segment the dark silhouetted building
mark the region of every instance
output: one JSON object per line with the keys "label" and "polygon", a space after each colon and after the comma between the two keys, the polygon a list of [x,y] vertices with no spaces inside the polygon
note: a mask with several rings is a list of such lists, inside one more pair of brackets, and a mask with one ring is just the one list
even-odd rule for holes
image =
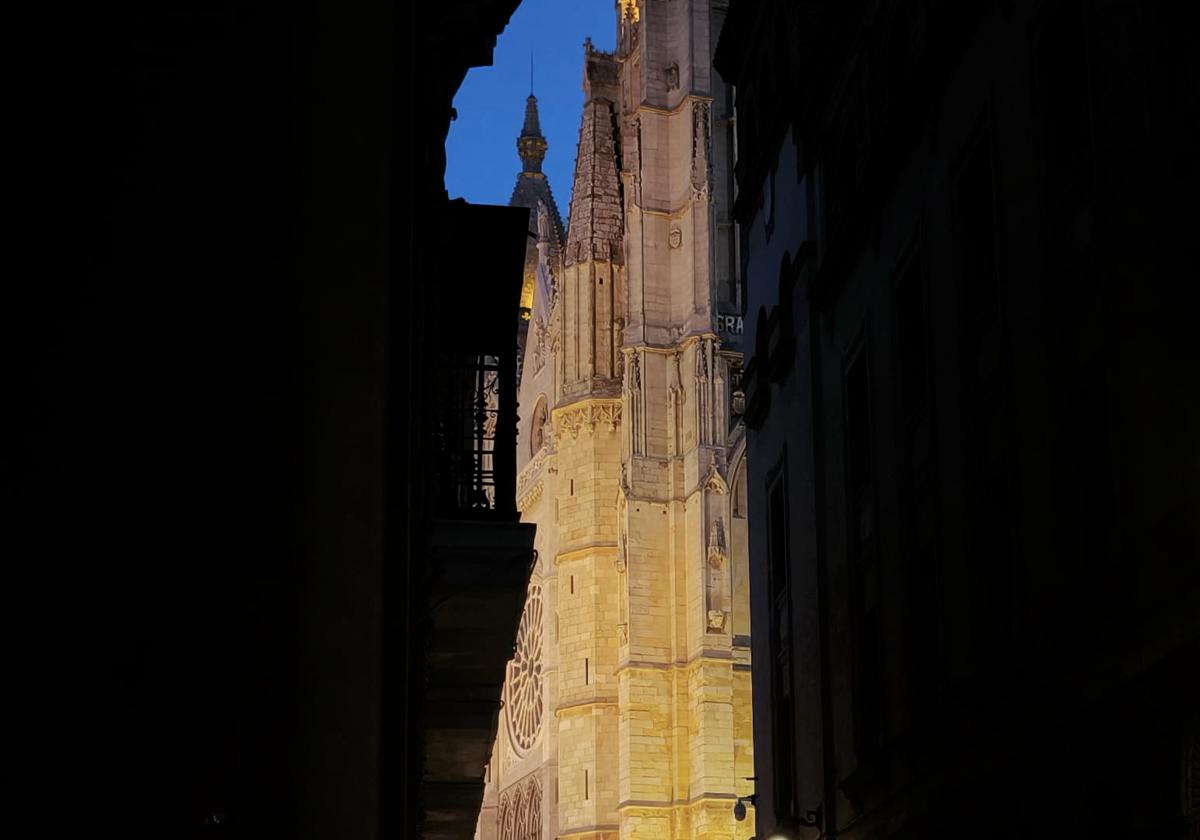
{"label": "dark silhouetted building", "polygon": [[13,136],[31,135],[43,156],[16,155],[38,183],[21,215],[44,229],[31,262],[4,281],[4,438],[5,558],[21,608],[19,648],[29,654],[30,676],[8,675],[37,712],[11,718],[37,742],[30,759],[12,762],[25,779],[46,782],[51,803],[21,808],[49,836],[324,838],[469,838],[474,829],[505,676],[533,560],[532,526],[519,524],[515,506],[516,348],[528,210],[449,202],[442,182],[452,98],[470,67],[485,65],[518,0],[406,3],[375,1],[166,2],[52,11],[56,19],[23,29],[40,52],[20,83],[37,109]]}
{"label": "dark silhouetted building", "polygon": [[736,84],[737,207],[747,288],[747,405],[758,837],[1196,837],[1200,820],[1200,418],[1195,338],[1198,109],[1194,11],[1174,2],[893,0],[843,3],[733,0],[715,59],[718,71]]}

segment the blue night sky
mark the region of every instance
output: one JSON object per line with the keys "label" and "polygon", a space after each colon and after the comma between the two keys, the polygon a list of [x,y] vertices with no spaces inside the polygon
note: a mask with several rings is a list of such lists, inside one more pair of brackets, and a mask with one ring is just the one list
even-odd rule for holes
{"label": "blue night sky", "polygon": [[609,51],[615,47],[616,25],[615,0],[523,0],[497,41],[493,66],[471,69],[453,102],[459,117],[451,124],[447,144],[446,188],[451,198],[462,197],[474,203],[508,204],[521,164],[516,147],[530,85],[530,52],[534,60],[534,93],[537,97],[542,131],[549,145],[544,167],[563,218],[567,222],[582,105],[583,43],[590,36],[596,48]]}

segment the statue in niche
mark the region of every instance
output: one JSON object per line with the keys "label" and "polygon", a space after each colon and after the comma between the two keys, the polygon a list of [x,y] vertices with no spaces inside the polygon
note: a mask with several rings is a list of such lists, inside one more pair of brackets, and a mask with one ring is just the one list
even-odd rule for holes
{"label": "statue in niche", "polygon": [[537,206],[537,214],[536,218],[537,224],[539,242],[548,242],[551,235],[551,229],[548,209],[543,201],[539,200]]}
{"label": "statue in niche", "polygon": [[708,626],[710,632],[724,632],[728,613],[729,599],[727,580],[727,552],[723,520],[719,517],[714,519],[709,530],[707,552],[707,578],[706,595]]}
{"label": "statue in niche", "polygon": [[628,401],[628,409],[629,415],[627,420],[630,450],[633,454],[641,454],[644,449],[642,422],[643,408],[643,396],[640,369],[640,359],[638,351],[634,350],[629,355],[628,367],[623,381]]}
{"label": "statue in niche", "polygon": [[534,320],[533,328],[535,336],[534,359],[534,367],[535,373],[539,371],[544,367],[546,354],[546,325],[544,320],[540,314]]}

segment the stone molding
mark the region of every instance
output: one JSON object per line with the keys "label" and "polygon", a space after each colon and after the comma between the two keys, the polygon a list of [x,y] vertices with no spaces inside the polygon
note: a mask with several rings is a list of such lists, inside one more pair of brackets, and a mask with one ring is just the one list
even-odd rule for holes
{"label": "stone molding", "polygon": [[616,554],[619,549],[618,543],[606,542],[595,542],[560,552],[554,557],[554,566],[577,559],[608,553]]}
{"label": "stone molding", "polygon": [[734,661],[732,651],[718,650],[707,648],[704,653],[696,655],[685,661],[676,661],[667,663],[644,660],[627,660],[620,662],[614,671],[614,676],[619,676],[626,671],[669,671],[692,672],[705,667],[717,665],[731,664],[735,666],[742,664]]}
{"label": "stone molding", "polygon": [[517,482],[517,495],[519,500],[535,483],[540,482],[542,470],[550,456],[553,453],[550,446],[545,443],[518,475]]}
{"label": "stone molding", "polygon": [[656,809],[673,808],[679,806],[689,806],[706,801],[718,801],[725,802],[738,799],[735,793],[715,792],[705,792],[687,799],[659,800],[624,800],[617,805],[618,809],[631,808]]}
{"label": "stone molding", "polygon": [[568,434],[573,438],[578,438],[580,432],[585,430],[594,434],[598,425],[611,433],[621,424],[622,408],[621,400],[604,399],[606,400],[590,400],[553,411],[553,421],[556,440],[560,440]]}
{"label": "stone molding", "polygon": [[517,505],[518,512],[524,513],[539,501],[540,501],[544,494],[544,479],[539,478],[528,491],[523,495],[518,496]]}
{"label": "stone molding", "polygon": [[619,707],[617,695],[610,696],[573,702],[559,705],[555,710],[556,718],[560,719],[567,715],[589,713],[595,707]]}
{"label": "stone molding", "polygon": [[666,116],[678,114],[691,107],[695,102],[711,106],[715,99],[712,95],[693,92],[681,98],[678,104],[670,108],[658,106],[645,102],[639,103],[632,113],[636,115],[647,113]]}

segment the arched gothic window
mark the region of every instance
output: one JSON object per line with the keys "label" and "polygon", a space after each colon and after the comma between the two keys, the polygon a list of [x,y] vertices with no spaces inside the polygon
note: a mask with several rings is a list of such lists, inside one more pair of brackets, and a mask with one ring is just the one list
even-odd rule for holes
{"label": "arched gothic window", "polygon": [[542,827],[541,808],[542,790],[537,775],[529,777],[525,782],[514,785],[501,795],[498,820],[499,840],[540,840]]}

